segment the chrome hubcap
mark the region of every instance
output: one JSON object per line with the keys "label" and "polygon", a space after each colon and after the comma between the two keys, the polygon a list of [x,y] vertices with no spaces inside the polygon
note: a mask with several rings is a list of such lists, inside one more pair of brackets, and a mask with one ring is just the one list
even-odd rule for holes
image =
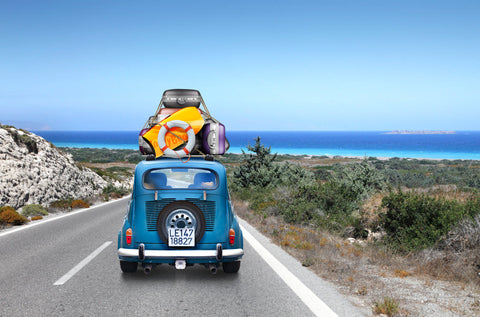
{"label": "chrome hubcap", "polygon": [[185,228],[196,228],[196,219],[193,214],[189,211],[185,209],[177,209],[169,214],[166,219],[165,225],[167,229],[170,228],[180,228],[178,229]]}

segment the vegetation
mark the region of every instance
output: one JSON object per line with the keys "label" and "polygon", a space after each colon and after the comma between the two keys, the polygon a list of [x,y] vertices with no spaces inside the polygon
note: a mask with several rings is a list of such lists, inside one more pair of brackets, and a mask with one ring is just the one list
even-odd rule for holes
{"label": "vegetation", "polygon": [[240,199],[247,199],[256,212],[262,213],[266,216],[270,214],[283,216],[284,220],[291,223],[311,223],[321,227],[340,232],[346,226],[354,225],[359,221],[351,215],[359,209],[361,201],[386,186],[383,175],[376,169],[373,164],[365,160],[357,164],[344,165],[339,163],[330,171],[326,182],[318,179],[312,171],[287,162],[275,163],[276,155],[270,154],[270,148],[266,148],[261,144],[261,140],[257,137],[255,145],[247,147],[253,154],[243,154],[244,158],[238,167],[234,169],[232,187],[235,195]]}
{"label": "vegetation", "polygon": [[73,200],[71,204],[71,208],[73,209],[88,208],[91,206],[86,202],[83,200]]}
{"label": "vegetation", "polygon": [[398,309],[399,305],[397,301],[393,298],[387,296],[380,302],[375,302],[373,310],[376,314],[383,314],[389,316],[393,316],[398,313]]}
{"label": "vegetation", "polygon": [[73,198],[69,198],[69,199],[62,200],[58,200],[51,203],[50,202],[49,208],[48,208],[50,212],[63,211],[69,211],[73,209],[85,208],[89,208],[90,207],[89,203],[85,202],[84,200],[78,199],[74,200]]}
{"label": "vegetation", "polygon": [[117,166],[113,166],[105,168],[94,167],[90,166],[89,168],[100,176],[105,179],[109,179],[115,181],[122,181],[126,178],[129,178],[133,176],[132,168],[128,167]]}
{"label": "vegetation", "polygon": [[20,215],[13,207],[7,206],[5,206],[0,208],[0,224],[15,225],[19,225],[23,224],[28,221],[27,220],[24,216]]}
{"label": "vegetation", "polygon": [[6,125],[0,125],[0,128],[2,128],[6,130],[12,137],[15,143],[18,145],[22,144],[26,146],[30,154],[31,153],[38,153],[38,149],[36,141],[29,136],[29,132],[24,130],[19,130],[24,133],[18,133],[17,129],[15,127]]}
{"label": "vegetation", "polygon": [[397,248],[402,251],[418,251],[433,246],[455,226],[463,219],[471,218],[480,213],[480,197],[474,197],[463,203],[442,198],[435,199],[424,194],[406,193],[400,192],[396,193],[392,192],[389,195],[383,198],[382,207],[386,207],[386,212],[381,215],[381,223],[387,234],[386,241],[393,244]]}
{"label": "vegetation", "polygon": [[72,207],[71,206],[73,199],[67,199],[63,200],[58,200],[51,203],[50,204],[48,209],[52,212],[52,211],[54,212],[58,210],[63,211],[68,210]]}
{"label": "vegetation", "polygon": [[114,185],[110,184],[108,184],[103,190],[104,199],[107,200],[110,198],[116,199],[126,195],[129,194],[129,190],[127,188],[123,187],[115,187]]}
{"label": "vegetation", "polygon": [[62,147],[61,150],[72,155],[73,159],[77,162],[84,163],[97,163],[120,162],[138,163],[144,159],[138,150],[118,149],[108,149],[86,148],[74,148]]}
{"label": "vegetation", "polygon": [[[296,157],[287,159],[270,153],[270,149],[263,146],[257,137],[255,145],[247,147],[251,153],[243,153],[230,167],[232,197],[237,201],[246,201],[250,213],[242,215],[250,220],[252,214],[262,218],[262,229],[276,239],[280,245],[298,250],[303,248],[307,251],[310,245],[301,246],[297,238],[303,235],[292,236],[284,235],[280,220],[297,227],[310,228],[339,237],[348,237],[372,241],[371,261],[401,256],[405,259],[414,255],[416,260],[416,271],[463,281],[477,281],[480,245],[480,161],[436,161],[394,158],[387,160],[372,158],[357,159],[317,158],[315,163],[302,167],[289,161],[302,163]],[[310,253],[302,262],[309,266],[326,260],[316,260]],[[362,249],[348,249],[340,254],[362,254]],[[310,242],[312,246],[322,245],[322,239]],[[398,272],[407,272],[400,268]]]}
{"label": "vegetation", "polygon": [[28,205],[25,205],[22,209],[22,215],[27,217],[32,216],[43,216],[48,215],[48,212],[47,211],[42,205],[38,204],[32,204]]}

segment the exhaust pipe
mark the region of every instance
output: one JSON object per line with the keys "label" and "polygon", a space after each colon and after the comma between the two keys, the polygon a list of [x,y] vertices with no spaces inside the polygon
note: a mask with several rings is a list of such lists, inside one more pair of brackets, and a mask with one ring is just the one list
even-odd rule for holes
{"label": "exhaust pipe", "polygon": [[146,275],[150,274],[150,273],[152,269],[152,265],[150,264],[146,264],[144,267],[144,272]]}
{"label": "exhaust pipe", "polygon": [[209,264],[209,269],[212,274],[216,274],[217,272],[217,265],[215,264]]}

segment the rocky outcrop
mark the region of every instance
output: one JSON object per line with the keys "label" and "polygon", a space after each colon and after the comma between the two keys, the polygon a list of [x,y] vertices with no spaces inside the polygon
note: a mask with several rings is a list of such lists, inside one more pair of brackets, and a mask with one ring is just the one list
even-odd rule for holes
{"label": "rocky outcrop", "polygon": [[53,201],[71,198],[87,198],[101,194],[103,188],[107,186],[107,182],[98,175],[89,169],[76,165],[71,156],[60,151],[46,140],[32,133],[7,126],[0,126],[0,206],[10,205],[15,208],[34,203],[46,205]]}

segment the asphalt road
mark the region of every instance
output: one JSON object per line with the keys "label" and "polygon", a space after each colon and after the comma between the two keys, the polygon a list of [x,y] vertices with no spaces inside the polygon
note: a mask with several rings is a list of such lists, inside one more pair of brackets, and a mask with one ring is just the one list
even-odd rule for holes
{"label": "asphalt road", "polygon": [[[355,307],[330,286],[242,221],[242,227],[251,234],[249,240],[245,239],[245,253],[239,274],[226,274],[220,269],[215,276],[202,266],[188,267],[183,271],[167,265],[158,266],[147,276],[140,270],[134,274],[122,274],[116,253],[117,234],[126,210],[127,198],[75,213],[24,226],[21,230],[7,230],[0,233],[0,316],[135,316],[139,315],[154,316],[308,316],[334,314],[341,316],[362,316],[362,312]],[[261,253],[275,258],[266,258],[271,264],[278,260],[280,267],[276,264],[271,267],[252,245],[257,244],[265,248]]]}

